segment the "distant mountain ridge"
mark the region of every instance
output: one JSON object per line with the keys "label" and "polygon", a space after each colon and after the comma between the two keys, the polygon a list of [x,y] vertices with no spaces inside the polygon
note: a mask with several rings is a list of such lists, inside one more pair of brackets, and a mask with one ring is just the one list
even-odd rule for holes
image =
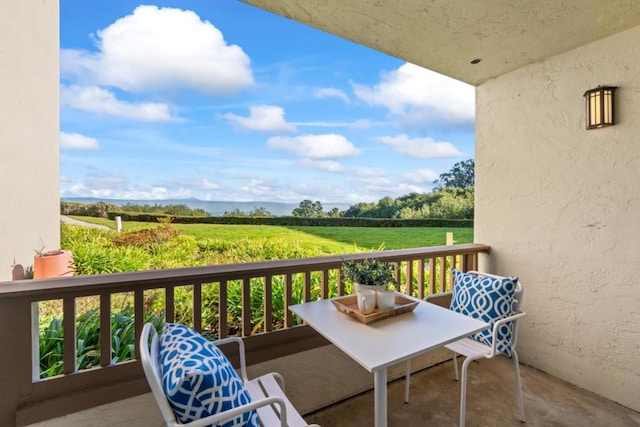
{"label": "distant mountain ridge", "polygon": [[[243,212],[249,212],[257,208],[262,207],[275,216],[290,216],[293,210],[299,206],[299,203],[268,202],[256,201],[243,202],[229,201],[207,201],[193,198],[183,199],[143,200],[91,198],[75,197],[62,197],[60,201],[93,204],[101,202],[118,206],[127,204],[150,205],[161,205],[182,204],[194,209],[201,209],[210,214],[216,216],[238,209]],[[323,207],[325,211],[329,211],[334,207],[338,207],[339,210],[346,210],[351,205],[344,203],[323,203]]]}

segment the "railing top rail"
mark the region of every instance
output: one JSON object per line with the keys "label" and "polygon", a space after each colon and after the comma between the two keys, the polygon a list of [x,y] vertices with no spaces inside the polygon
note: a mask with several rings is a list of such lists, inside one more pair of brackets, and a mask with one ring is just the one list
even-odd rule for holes
{"label": "railing top rail", "polygon": [[375,257],[384,261],[396,261],[412,259],[425,259],[433,257],[484,252],[491,250],[488,245],[473,243],[467,244],[428,247],[337,255],[246,263],[145,271],[47,279],[0,282],[0,299],[23,298],[33,301],[74,296],[95,295],[105,293],[113,293],[172,285],[215,282],[221,280],[229,280],[247,277],[258,277],[268,274],[273,275],[321,270],[328,268],[338,268],[344,260],[355,260]]}

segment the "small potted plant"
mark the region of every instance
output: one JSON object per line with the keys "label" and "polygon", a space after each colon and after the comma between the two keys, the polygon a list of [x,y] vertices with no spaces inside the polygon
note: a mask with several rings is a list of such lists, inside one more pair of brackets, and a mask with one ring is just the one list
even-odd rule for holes
{"label": "small potted plant", "polygon": [[353,283],[355,290],[362,288],[380,291],[386,290],[391,285],[396,286],[397,283],[394,275],[396,267],[394,263],[388,262],[383,262],[375,258],[370,258],[360,261],[343,261],[342,265],[343,277]]}
{"label": "small potted plant", "polygon": [[68,276],[74,275],[73,258],[71,251],[61,249],[57,250],[45,251],[44,246],[39,250],[35,250],[36,254],[34,257],[33,276],[34,279]]}
{"label": "small potted plant", "polygon": [[391,310],[395,304],[395,291],[389,288],[390,285],[396,286],[397,284],[394,273],[396,268],[395,264],[390,262],[383,262],[375,258],[371,258],[360,261],[343,261],[342,268],[344,278],[352,282],[354,286],[354,291],[357,295],[357,299],[360,309],[360,300],[366,292],[375,294],[375,306],[381,311]]}

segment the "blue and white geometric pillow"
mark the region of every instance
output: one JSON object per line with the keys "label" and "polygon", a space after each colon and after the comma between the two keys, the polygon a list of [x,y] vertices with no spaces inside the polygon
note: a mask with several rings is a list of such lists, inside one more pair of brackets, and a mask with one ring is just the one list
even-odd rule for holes
{"label": "blue and white geometric pillow", "polygon": [[[165,323],[160,339],[160,359],[163,388],[177,419],[184,424],[193,421],[252,402],[250,396],[230,362],[216,346],[201,335],[185,325]],[[243,414],[223,424],[222,427],[238,427],[242,426],[255,427],[259,425],[256,410]]]}
{"label": "blue and white geometric pillow", "polygon": [[[495,322],[512,314],[513,301],[518,279],[517,277],[506,277],[502,278],[480,277],[453,269],[454,286],[450,309],[460,313],[489,323],[491,327],[471,335],[470,338],[490,346],[493,344],[492,331]],[[500,327],[497,333],[497,350],[508,356],[512,354],[511,346],[513,330],[513,322],[508,322]]]}

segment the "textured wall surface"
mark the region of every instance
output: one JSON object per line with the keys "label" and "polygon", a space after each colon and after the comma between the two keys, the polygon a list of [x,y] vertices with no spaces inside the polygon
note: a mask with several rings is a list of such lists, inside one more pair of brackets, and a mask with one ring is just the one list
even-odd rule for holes
{"label": "textured wall surface", "polygon": [[[484,267],[502,274],[519,275],[525,285],[524,309],[529,314],[522,324],[520,350],[524,362],[634,409],[640,410],[640,232],[640,93],[640,26],[611,37],[516,71],[481,85],[477,90],[476,195],[475,241],[491,245],[492,251]],[[599,85],[618,85],[618,126],[586,131],[583,92]]]}
{"label": "textured wall surface", "polygon": [[[289,0],[241,0],[319,29],[474,85],[552,56],[630,28],[640,25],[640,2],[633,0],[588,1],[582,0],[547,0],[525,1],[486,0],[480,1],[458,0],[403,0],[399,1],[361,0],[335,0],[313,1]],[[482,62],[476,65],[469,64],[475,58],[481,58]]]}
{"label": "textured wall surface", "polygon": [[33,264],[34,249],[39,249],[45,244],[48,251],[59,247],[59,49],[58,0],[4,0],[0,17],[0,158],[2,162],[2,184],[0,188],[1,211],[0,224],[0,281],[11,279],[11,267],[14,262],[29,265]]}

